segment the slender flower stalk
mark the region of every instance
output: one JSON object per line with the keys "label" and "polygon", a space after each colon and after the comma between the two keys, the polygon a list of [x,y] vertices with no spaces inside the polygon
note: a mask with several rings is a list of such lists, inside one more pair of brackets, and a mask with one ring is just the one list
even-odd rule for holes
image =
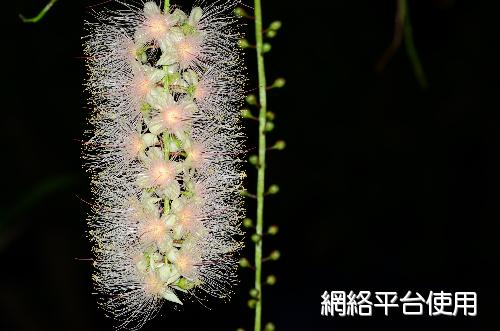
{"label": "slender flower stalk", "polygon": [[228,298],[235,280],[236,256],[242,246],[240,225],[243,209],[240,195],[242,175],[240,169],[243,137],[238,123],[244,80],[237,41],[240,37],[235,20],[231,13],[237,1],[225,0],[215,2],[203,8],[196,6],[188,14],[166,2],[161,6],[154,2],[127,4],[122,9],[104,10],[95,14],[97,23],[88,22],[85,43],[89,76],[87,85],[93,110],[88,142],[84,145],[84,158],[91,174],[94,203],[89,220],[90,236],[94,246],[95,285],[101,296],[101,306],[119,321],[119,327],[138,329],[157,313],[166,300],[181,306],[186,298],[204,300],[204,293],[224,299]]}
{"label": "slender flower stalk", "polygon": [[[259,143],[258,152],[258,158],[257,191],[256,196],[257,202],[256,225],[256,234],[260,239],[263,233],[264,211],[265,177],[266,153],[266,116],[267,108],[266,81],[264,61],[262,18],[261,0],[254,0],[256,49],[257,59],[258,80],[259,94],[259,103],[260,107],[258,117],[259,121],[258,138]],[[255,288],[259,294],[259,299],[256,303],[255,312],[254,331],[261,331],[262,318],[262,240],[258,240],[255,244]]]}
{"label": "slender flower stalk", "polygon": [[[254,231],[251,238],[255,246],[254,265],[246,258],[240,258],[240,267],[252,269],[255,273],[254,287],[249,291],[250,297],[247,303],[250,309],[254,309],[254,331],[262,331],[263,293],[263,285],[274,285],[276,281],[276,276],[268,274],[263,282],[263,263],[269,261],[277,261],[280,257],[279,250],[273,250],[267,257],[263,256],[263,244],[265,236],[275,236],[278,232],[278,225],[270,225],[264,233],[264,201],[266,196],[275,194],[279,192],[279,188],[276,184],[271,185],[266,189],[266,154],[268,150],[283,150],[286,144],[284,140],[279,140],[271,146],[267,146],[267,136],[274,127],[275,114],[267,110],[267,91],[276,88],[282,88],[285,84],[285,78],[277,78],[271,85],[267,85],[264,58],[264,54],[271,50],[271,44],[263,38],[273,39],[281,27],[281,21],[274,21],[264,30],[263,23],[261,0],[254,0],[254,15],[250,15],[241,7],[236,8],[234,12],[236,16],[252,20],[255,25],[255,46],[245,39],[239,40],[239,46],[243,49],[249,49],[256,52],[258,87],[258,96],[251,94],[247,95],[245,99],[249,107],[241,110],[241,116],[258,122],[258,154],[249,156],[249,161],[257,170],[256,194],[244,191],[242,195],[248,198],[256,199],[257,203],[255,226],[251,218],[246,218],[243,222],[244,227]],[[276,328],[273,323],[268,321],[263,328],[267,331],[272,331]],[[258,108],[258,116],[253,116],[251,108]],[[238,331],[245,330],[239,327]]]}

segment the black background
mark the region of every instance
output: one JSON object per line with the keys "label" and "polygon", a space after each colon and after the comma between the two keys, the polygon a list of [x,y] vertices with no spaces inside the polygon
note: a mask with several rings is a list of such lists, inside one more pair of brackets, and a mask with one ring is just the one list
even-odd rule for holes
{"label": "black background", "polygon": [[[409,0],[416,44],[431,86],[426,92],[418,86],[403,47],[398,51],[383,73],[376,74],[373,67],[393,37],[395,1],[355,0],[307,1],[263,0],[265,23],[280,18],[284,25],[266,58],[268,80],[281,75],[288,79],[286,88],[269,92],[269,108],[277,114],[276,129],[268,136],[271,142],[282,137],[288,142],[286,151],[270,153],[268,184],[279,183],[282,192],[266,201],[266,222],[280,225],[280,234],[264,241],[266,252],[278,247],[283,259],[265,266],[264,274],[275,273],[279,283],[264,291],[264,321],[273,321],[279,330],[498,330],[498,295],[500,167],[499,141],[500,39],[499,5],[497,1]],[[81,170],[80,143],[88,111],[82,85],[85,75],[81,43],[84,19],[89,17],[89,7],[101,0],[60,0],[40,24],[23,25],[16,15],[35,13],[44,1],[19,0],[1,3],[1,99],[2,189],[0,235],[0,330],[110,330],[113,324],[97,307],[91,284],[91,262],[76,260],[90,258],[90,247],[85,234],[89,195],[87,175]],[[374,317],[320,317],[321,294],[326,290],[417,291],[476,291],[478,295],[478,317],[427,317],[403,316],[398,309],[387,318],[377,309]],[[238,327],[251,328],[252,312],[245,306],[253,275],[243,269],[240,284],[230,304],[210,303],[211,311],[197,304],[187,304],[179,311],[166,307],[144,330],[234,330]],[[253,52],[247,55],[252,80],[249,89],[256,87]],[[254,148],[256,125],[248,123],[249,146]],[[248,214],[253,217],[254,205],[249,203]],[[252,191],[252,169],[247,187]],[[245,254],[252,257],[250,248]]]}

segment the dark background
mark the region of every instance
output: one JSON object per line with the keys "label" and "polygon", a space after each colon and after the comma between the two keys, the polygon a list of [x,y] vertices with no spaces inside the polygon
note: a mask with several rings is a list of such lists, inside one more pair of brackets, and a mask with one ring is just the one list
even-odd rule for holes
{"label": "dark background", "polygon": [[[284,25],[266,58],[268,80],[281,75],[288,79],[286,88],[269,92],[269,108],[277,114],[276,127],[268,139],[286,139],[287,150],[269,154],[269,183],[279,183],[282,192],[266,201],[266,222],[280,225],[280,234],[265,241],[265,250],[280,249],[283,259],[265,266],[264,274],[275,273],[279,281],[274,288],[264,289],[264,321],[273,321],[279,330],[498,330],[498,291],[500,179],[499,53],[500,29],[498,1],[409,0],[415,39],[430,86],[425,92],[418,85],[403,47],[398,51],[381,74],[376,74],[373,67],[393,38],[395,0],[346,0],[297,2],[281,0],[263,0],[265,23],[280,18]],[[82,85],[85,75],[81,43],[83,19],[88,18],[89,7],[101,0],[60,0],[40,24],[23,25],[16,15],[36,13],[45,1],[21,0],[2,3],[1,28],[1,94],[2,188],[0,232],[0,330],[111,330],[112,324],[97,307],[91,284],[91,262],[76,260],[90,258],[90,246],[85,235],[89,196],[87,175],[81,170],[80,143],[88,111]],[[325,290],[418,291],[476,291],[478,295],[478,317],[428,317],[402,316],[399,309],[386,318],[376,309],[374,317],[320,317],[321,295]],[[252,312],[245,306],[253,275],[243,269],[240,284],[230,304],[210,303],[211,311],[197,304],[187,304],[179,312],[167,307],[144,330],[234,330],[241,326],[251,330]],[[256,125],[248,122],[249,146],[254,148]],[[252,54],[248,54],[252,88],[256,86]],[[249,204],[248,215],[254,215],[254,204]],[[243,253],[252,259],[251,249]]]}

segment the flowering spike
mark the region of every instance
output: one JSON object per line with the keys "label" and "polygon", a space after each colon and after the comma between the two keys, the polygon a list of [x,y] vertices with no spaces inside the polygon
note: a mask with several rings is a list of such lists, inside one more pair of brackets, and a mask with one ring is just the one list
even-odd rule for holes
{"label": "flowering spike", "polygon": [[200,290],[221,299],[230,296],[238,262],[237,253],[242,246],[240,224],[244,210],[242,206],[242,175],[240,170],[243,136],[238,125],[245,79],[242,72],[241,56],[237,41],[241,39],[233,12],[239,0],[218,0],[203,8],[195,6],[188,14],[166,1],[163,11],[154,1],[144,2],[139,8],[136,2],[119,2],[124,8],[104,10],[95,14],[96,22],[86,22],[88,35],[84,43],[89,77],[86,85],[93,110],[90,119],[89,142],[83,147],[86,166],[92,177],[93,204],[89,224],[95,259],[94,285],[102,295],[101,306],[121,323],[119,327],[137,329],[155,315],[165,301],[181,305],[186,297],[200,299]]}

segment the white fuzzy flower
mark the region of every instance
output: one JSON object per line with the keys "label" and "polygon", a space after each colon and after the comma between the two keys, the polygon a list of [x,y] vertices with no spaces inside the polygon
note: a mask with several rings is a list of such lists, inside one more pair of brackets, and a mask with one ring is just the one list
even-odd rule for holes
{"label": "white fuzzy flower", "polygon": [[139,328],[158,312],[164,301],[183,305],[183,297],[200,298],[198,290],[220,298],[227,297],[235,280],[236,254],[241,247],[239,226],[242,215],[240,156],[242,152],[242,135],[238,124],[239,108],[242,97],[244,79],[237,42],[239,35],[232,11],[238,0],[218,0],[204,8],[195,6],[188,15],[178,8],[165,12],[154,1],[125,5],[123,9],[104,10],[95,14],[97,23],[86,23],[89,34],[84,41],[89,75],[87,86],[93,111],[84,152],[87,167],[92,176],[93,207],[89,222],[91,238],[94,244],[96,289],[102,294],[102,307],[120,321],[120,327]]}

